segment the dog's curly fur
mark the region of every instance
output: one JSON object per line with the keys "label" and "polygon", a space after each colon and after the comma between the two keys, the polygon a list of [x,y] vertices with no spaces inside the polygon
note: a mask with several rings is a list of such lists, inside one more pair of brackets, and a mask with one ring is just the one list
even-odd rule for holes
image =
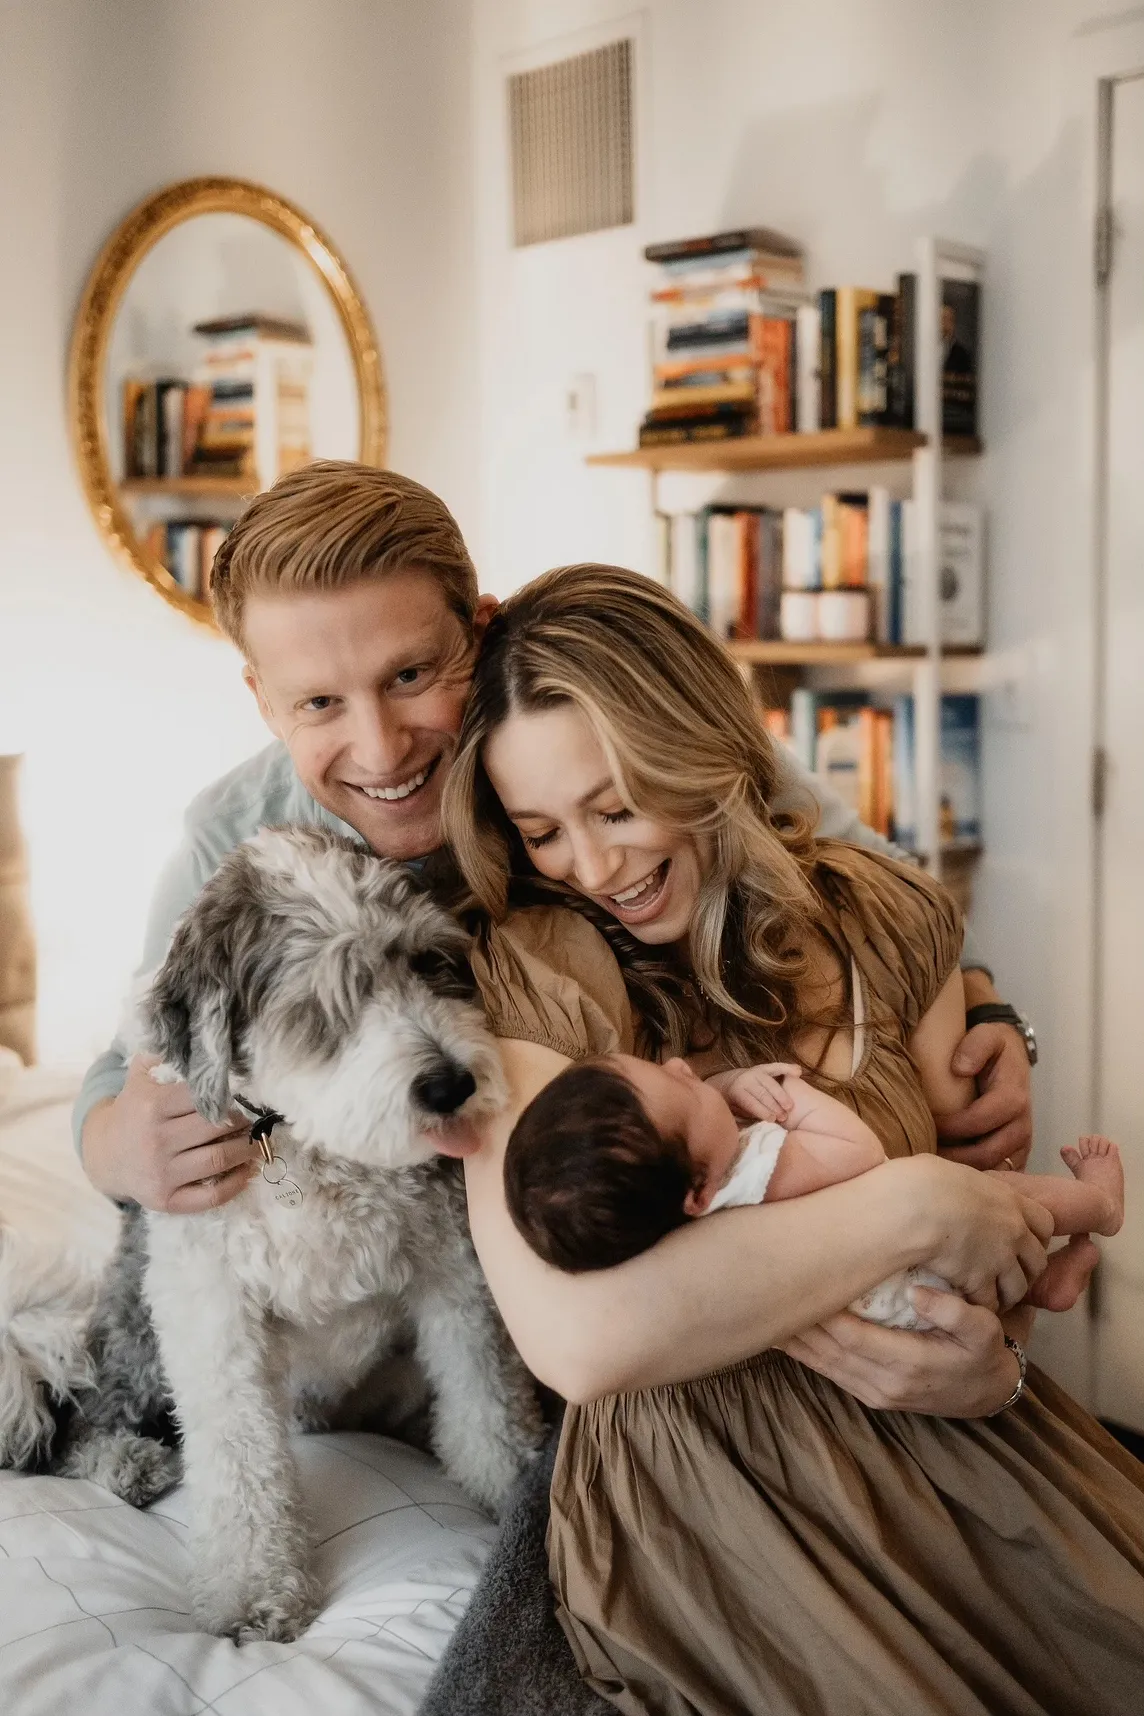
{"label": "dog's curly fur", "polygon": [[284,1207],[261,1178],[220,1210],[188,1217],[130,1211],[91,1326],[87,1352],[94,1375],[80,1381],[53,1450],[53,1469],[100,1482],[128,1501],[143,1506],[185,1473],[189,1491],[194,1608],[205,1628],[238,1638],[294,1639],[315,1615],[319,1600],[289,1441],[291,1421],[335,1422],[346,1402],[370,1393],[380,1366],[415,1353],[432,1389],[430,1443],[446,1469],[482,1504],[495,1510],[541,1441],[541,1424],[530,1379],[499,1322],[470,1241],[459,1164],[436,1153],[432,1136],[451,1120],[491,1112],[504,1100],[499,1061],[475,999],[464,934],[404,869],[318,829],[264,830],[230,854],[179,924],[168,957],[141,999],[141,1045],[163,1058],[154,1076],[188,1081],[199,1113],[221,1123],[237,1094],[288,1117],[272,1141],[305,1196],[300,1208]]}

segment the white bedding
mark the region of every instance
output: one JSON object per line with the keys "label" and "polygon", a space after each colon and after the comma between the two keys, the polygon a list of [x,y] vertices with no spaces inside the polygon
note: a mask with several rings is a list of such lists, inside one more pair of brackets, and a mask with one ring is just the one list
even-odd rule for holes
{"label": "white bedding", "polygon": [[[329,1601],[321,1617],[297,1644],[236,1646],[197,1631],[189,1612],[182,1491],[139,1513],[91,1483],[0,1473],[0,1713],[18,1716],[293,1716],[411,1716],[476,1581],[494,1529],[431,1459],[399,1444],[367,1435],[299,1437],[297,1452]],[[38,1069],[9,1074],[0,1066],[0,1223],[94,1272],[114,1240],[115,1213],[87,1184],[74,1157],[68,1123],[75,1080]]]}

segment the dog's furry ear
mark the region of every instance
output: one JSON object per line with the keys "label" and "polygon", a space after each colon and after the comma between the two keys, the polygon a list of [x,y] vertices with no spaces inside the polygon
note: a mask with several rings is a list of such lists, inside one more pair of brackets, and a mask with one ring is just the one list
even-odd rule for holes
{"label": "dog's furry ear", "polygon": [[236,1028],[229,928],[225,914],[210,910],[210,903],[202,896],[178,924],[170,949],[139,1008],[149,1050],[176,1069],[189,1085],[197,1111],[208,1121],[220,1125],[230,1108],[230,1075],[236,1047]]}

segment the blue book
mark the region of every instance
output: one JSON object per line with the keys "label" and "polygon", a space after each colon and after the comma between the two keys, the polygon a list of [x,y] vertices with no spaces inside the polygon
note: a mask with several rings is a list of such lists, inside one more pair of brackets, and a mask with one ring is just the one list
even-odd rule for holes
{"label": "blue book", "polygon": [[943,843],[972,844],[980,840],[980,698],[972,694],[945,694],[941,701],[941,836]]}
{"label": "blue book", "polygon": [[903,640],[904,594],[904,560],[902,503],[898,500],[891,500],[889,511],[889,553],[887,641],[893,645],[900,645]]}

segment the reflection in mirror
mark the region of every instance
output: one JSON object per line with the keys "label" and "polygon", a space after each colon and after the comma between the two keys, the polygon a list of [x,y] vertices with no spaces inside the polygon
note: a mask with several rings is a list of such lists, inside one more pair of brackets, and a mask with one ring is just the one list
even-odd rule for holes
{"label": "reflection in mirror", "polygon": [[385,460],[386,427],[380,358],[368,315],[339,255],[300,210],[256,184],[220,178],[187,181],[158,192],[133,211],[109,240],[87,283],[73,338],[69,383],[72,428],[82,480],[98,524],[115,553],[184,612],[208,621],[207,590],[213,556],[247,499],[282,475],[317,458]]}
{"label": "reflection in mirror", "polygon": [[360,456],[359,409],[352,353],[333,300],[306,256],[281,236],[245,215],[214,213],[192,217],[163,236],[143,259],[124,292],[109,340],[104,392],[110,465],[146,558],[159,562],[189,596],[202,600],[215,551],[246,497],[313,458],[356,458]]}

